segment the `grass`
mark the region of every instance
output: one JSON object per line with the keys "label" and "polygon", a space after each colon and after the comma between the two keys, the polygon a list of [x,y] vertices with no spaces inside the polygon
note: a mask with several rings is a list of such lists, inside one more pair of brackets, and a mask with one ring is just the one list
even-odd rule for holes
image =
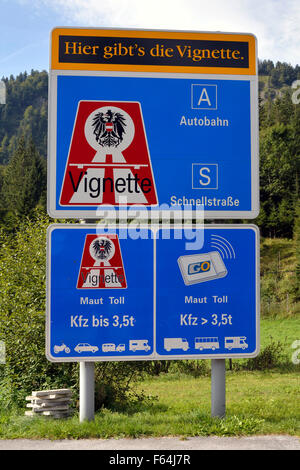
{"label": "grass", "polygon": [[260,323],[261,341],[261,350],[272,340],[276,341],[281,343],[283,347],[283,351],[286,356],[290,357],[293,351],[292,347],[292,343],[296,340],[300,340],[300,316],[294,316],[296,317],[282,318],[263,318]]}
{"label": "grass", "polygon": [[[69,439],[122,437],[177,436],[235,436],[259,434],[286,434],[300,436],[300,403],[299,399],[300,381],[300,366],[292,364],[291,357],[293,350],[291,345],[296,339],[300,339],[300,321],[294,317],[282,319],[265,318],[261,322],[262,351],[272,341],[282,342],[283,354],[277,367],[268,371],[251,371],[235,370],[226,372],[226,417],[223,419],[211,418],[211,383],[209,374],[195,378],[190,375],[178,372],[165,374],[153,377],[148,377],[136,385],[136,391],[142,391],[153,399],[139,403],[129,404],[121,409],[109,410],[104,408],[96,413],[94,422],[79,423],[78,413],[68,420],[57,420],[46,418],[29,418],[24,416],[24,409],[11,412],[0,412],[0,439],[27,438]],[[234,360],[233,364],[241,363],[246,360]],[[211,361],[206,361],[208,368]]]}
{"label": "grass", "polygon": [[292,240],[282,239],[266,239],[262,239],[261,246],[261,310],[263,315],[272,318],[276,317],[285,318],[300,314],[300,302],[296,302],[296,295],[298,284],[295,273],[296,269],[296,261],[294,244]]}
{"label": "grass", "polygon": [[300,435],[299,373],[257,372],[227,372],[227,383],[226,392],[227,398],[226,419],[210,418],[210,377],[195,378],[182,375],[168,374],[153,378],[149,378],[138,385],[147,393],[157,397],[150,403],[131,405],[121,411],[104,409],[96,413],[94,422],[79,423],[78,415],[66,420],[56,420],[45,418],[27,418],[17,412],[0,414],[0,438],[33,438],[66,439],[123,437],[160,436],[205,436],[209,435],[226,436],[261,434],[281,434]]}
{"label": "grass", "polygon": [[[210,435],[223,436],[235,436],[259,434],[286,434],[300,436],[300,402],[299,398],[300,382],[300,365],[292,364],[293,343],[300,338],[300,326],[299,303],[294,305],[291,311],[286,306],[287,294],[292,300],[295,263],[292,241],[286,240],[272,240],[265,239],[262,243],[261,255],[262,267],[262,298],[272,300],[264,304],[267,308],[262,316],[260,328],[262,354],[270,345],[280,344],[280,349],[273,348],[271,362],[265,356],[264,370],[243,370],[243,366],[247,365],[246,359],[233,360],[233,370],[226,373],[226,417],[223,419],[211,418],[211,383],[209,373],[196,378],[173,367],[174,372],[153,377],[148,376],[136,385],[136,391],[144,390],[144,395],[153,398],[139,403],[129,403],[121,409],[103,409],[97,412],[93,422],[80,423],[77,411],[71,419],[57,420],[46,418],[29,418],[24,416],[24,409],[12,411],[0,410],[0,439],[24,438],[49,439],[113,438],[152,436],[206,436]],[[209,368],[210,361],[205,362]]]}
{"label": "grass", "polygon": [[[0,411],[0,439],[28,438],[43,439],[62,439],[142,437],[177,436],[232,436],[274,434],[286,434],[300,436],[300,403],[299,399],[300,381],[300,366],[293,365],[291,358],[293,350],[291,346],[294,341],[300,339],[300,327],[299,316],[286,318],[263,318],[261,322],[261,351],[273,341],[278,342],[282,345],[282,356],[274,358],[278,361],[275,368],[263,371],[253,371],[235,370],[238,364],[245,364],[245,360],[233,360],[234,371],[226,370],[226,418],[220,419],[211,417],[211,383],[209,374],[195,378],[179,371],[146,378],[135,386],[137,391],[143,390],[145,396],[153,397],[146,401],[128,405],[120,409],[98,411],[93,422],[80,423],[77,411],[72,418],[64,420],[55,420],[44,417],[30,418],[24,416],[24,409],[7,412]],[[211,361],[206,361],[208,369]]]}

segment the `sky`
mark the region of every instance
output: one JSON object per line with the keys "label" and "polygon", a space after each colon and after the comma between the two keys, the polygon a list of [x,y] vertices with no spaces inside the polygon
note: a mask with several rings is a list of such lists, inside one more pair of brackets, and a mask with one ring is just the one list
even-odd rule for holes
{"label": "sky", "polygon": [[21,72],[35,70],[49,70],[49,39],[52,28],[60,26],[103,27],[206,31],[240,32],[256,34],[258,42],[258,58],[284,62],[294,65],[300,64],[300,0],[294,0],[98,0],[0,0],[0,77],[16,76]]}

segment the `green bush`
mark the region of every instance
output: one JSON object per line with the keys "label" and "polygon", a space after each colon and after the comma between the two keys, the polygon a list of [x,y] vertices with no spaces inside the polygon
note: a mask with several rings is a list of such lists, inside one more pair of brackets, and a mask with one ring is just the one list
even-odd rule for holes
{"label": "green bush", "polygon": [[[0,315],[0,340],[4,341],[6,352],[6,360],[4,365],[0,365],[0,399],[4,405],[24,405],[26,395],[37,389],[62,388],[74,388],[75,401],[78,396],[78,381],[79,369],[77,363],[51,363],[46,359],[45,351],[46,249],[46,231],[50,219],[44,214],[37,214],[34,219],[27,219],[21,222],[14,234],[6,232],[0,228],[0,297],[1,304]],[[141,376],[145,367],[146,362],[128,363],[104,363],[96,364],[96,374],[97,406],[106,405],[130,399],[139,399],[142,395],[135,394],[132,388],[132,382]]]}
{"label": "green bush", "polygon": [[280,367],[284,362],[285,357],[283,352],[284,348],[283,344],[279,341],[276,341],[272,339],[270,343],[261,350],[259,354],[255,357],[247,360],[239,362],[235,362],[234,369],[239,370],[241,369],[255,371],[253,370],[266,371],[276,368]]}
{"label": "green bush", "polygon": [[5,364],[1,366],[0,385],[1,398],[7,405],[24,403],[24,397],[33,390],[43,388],[74,387],[77,379],[77,364],[55,365],[46,360],[45,353],[45,300],[46,252],[45,248],[46,230],[50,220],[45,216],[38,216],[34,223],[28,220],[21,222],[15,234],[8,235],[2,228],[0,235],[1,246],[0,255],[0,285],[1,299],[0,322],[0,338],[5,344],[6,353]]}
{"label": "green bush", "polygon": [[169,369],[170,372],[178,372],[182,374],[192,375],[194,377],[204,376],[208,375],[209,371],[209,364],[207,360],[181,360],[177,361],[172,361],[171,365]]}
{"label": "green bush", "polygon": [[153,401],[154,397],[146,396],[143,390],[136,391],[134,384],[143,378],[148,366],[148,361],[137,361],[135,362],[105,362],[95,363],[95,409],[97,410],[103,407],[114,409],[123,409],[125,404],[131,406],[141,402],[145,403]]}

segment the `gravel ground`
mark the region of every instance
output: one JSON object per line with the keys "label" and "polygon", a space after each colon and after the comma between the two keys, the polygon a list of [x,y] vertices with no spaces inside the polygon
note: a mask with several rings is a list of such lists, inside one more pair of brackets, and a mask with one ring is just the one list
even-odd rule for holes
{"label": "gravel ground", "polygon": [[131,450],[181,450],[185,451],[194,450],[300,450],[300,439],[296,437],[284,435],[267,435],[263,436],[237,437],[193,437],[184,439],[168,437],[156,438],[126,439],[106,439],[58,440],[51,441],[49,440],[29,440],[25,439],[5,440],[0,440],[0,450],[112,450],[117,451],[122,450],[126,451]]}

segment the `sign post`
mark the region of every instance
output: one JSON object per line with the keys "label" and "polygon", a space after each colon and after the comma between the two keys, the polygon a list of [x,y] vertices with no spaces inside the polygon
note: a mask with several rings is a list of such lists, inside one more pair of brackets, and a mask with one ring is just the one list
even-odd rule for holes
{"label": "sign post", "polygon": [[107,228],[95,225],[54,224],[48,228],[47,245],[47,316],[46,353],[49,360],[55,362],[80,361],[80,420],[92,419],[94,402],[94,361],[162,360],[167,359],[212,359],[212,416],[223,416],[225,412],[225,359],[235,357],[255,357],[259,350],[259,235],[257,227],[250,225],[208,225],[201,229],[195,229],[191,226],[141,227],[138,232],[125,226],[111,226]]}
{"label": "sign post", "polygon": [[211,362],[211,413],[212,417],[217,417],[222,418],[225,416],[226,404],[226,378],[225,359],[212,359]]}
{"label": "sign post", "polygon": [[80,362],[80,385],[79,390],[80,394],[79,398],[80,404],[79,408],[80,410],[80,423],[86,420],[90,421],[94,419],[95,388],[94,362]]}
{"label": "sign post", "polygon": [[[207,219],[252,219],[259,214],[258,139],[258,84],[256,39],[252,34],[236,33],[80,28],[55,28],[51,34],[51,51],[49,83],[48,174],[48,212],[51,217],[62,218],[120,220],[132,210],[135,219],[142,210],[142,218],[154,211],[157,220],[167,215],[181,221],[187,210],[197,220],[199,212]],[[151,228],[145,225],[138,233],[127,226],[113,225],[105,229],[95,225],[59,225],[48,228],[47,307],[47,358],[54,362],[80,361],[80,420],[92,419],[94,414],[94,361],[116,361],[208,358],[212,360],[212,416],[225,416],[225,357],[256,357],[259,347],[259,287],[258,228],[250,225],[210,225],[194,232],[193,227],[166,226]]]}
{"label": "sign post", "polygon": [[[79,365],[79,414],[80,422],[84,422],[86,420],[90,421],[94,420],[95,404],[95,367],[93,362],[80,362]],[[81,223],[86,223],[86,221],[82,219]]]}

